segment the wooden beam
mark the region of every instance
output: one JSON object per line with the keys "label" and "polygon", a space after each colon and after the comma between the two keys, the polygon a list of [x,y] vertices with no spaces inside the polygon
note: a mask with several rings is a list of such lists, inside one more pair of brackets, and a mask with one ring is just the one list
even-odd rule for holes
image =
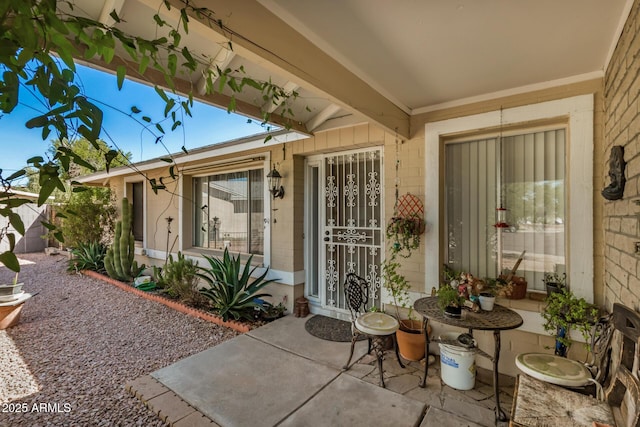
{"label": "wooden beam", "polygon": [[119,15],[123,7],[125,0],[105,0],[98,20],[102,24],[107,26],[111,26],[115,24],[115,20],[109,15],[114,11]]}
{"label": "wooden beam", "polygon": [[[280,102],[275,102],[275,100],[262,106],[262,109],[267,112],[272,113],[280,107],[285,100],[286,99],[282,99],[278,101]],[[288,81],[282,88],[286,94],[291,94],[299,88],[298,84]]]}
{"label": "wooden beam", "polygon": [[[234,52],[223,47],[216,55],[213,59],[209,68],[212,72],[217,73],[216,66],[223,71],[227,68],[232,60],[235,56]],[[200,95],[204,95],[206,91],[206,75],[204,74],[198,81],[196,85],[197,86],[197,90]],[[217,76],[212,82],[214,88],[215,88],[215,84],[219,77]]]}
{"label": "wooden beam", "polygon": [[[214,40],[221,35],[227,38],[232,42],[234,50],[241,56],[285,77],[290,80],[299,82],[300,86],[310,89],[326,96],[333,102],[344,108],[356,111],[390,131],[395,132],[404,137],[409,138],[409,115],[303,36],[266,8],[257,0],[209,0],[205,2],[190,2],[195,6],[205,6],[215,13],[214,19],[219,19],[222,25],[208,21],[206,17],[190,12],[190,17],[208,27],[217,36],[211,36]],[[167,0],[177,9],[184,7],[183,0]]]}
{"label": "wooden beam", "polygon": [[330,104],[312,118],[306,122],[306,127],[312,132],[324,123],[332,116],[339,111],[340,111],[341,107],[335,104]]}
{"label": "wooden beam", "polygon": [[[79,55],[78,62],[86,62],[100,68],[114,72],[116,71],[119,65],[125,65],[127,77],[145,84],[166,88],[166,83],[162,73],[150,67],[145,71],[144,75],[140,75],[138,71],[138,65],[120,57],[115,57],[109,65],[103,61],[96,59],[85,60],[81,59],[84,52],[81,46],[76,46],[79,51]],[[192,83],[183,79],[175,78],[176,92],[181,95],[186,96],[189,92],[193,93],[194,98],[202,102],[225,109],[230,105],[231,97],[217,92],[207,95],[200,95],[194,88]],[[298,131],[302,133],[309,134],[304,124],[291,118],[271,113],[270,122],[283,127],[288,127],[292,130]],[[247,102],[236,99],[236,113],[247,116],[262,122],[262,113],[260,108]]]}

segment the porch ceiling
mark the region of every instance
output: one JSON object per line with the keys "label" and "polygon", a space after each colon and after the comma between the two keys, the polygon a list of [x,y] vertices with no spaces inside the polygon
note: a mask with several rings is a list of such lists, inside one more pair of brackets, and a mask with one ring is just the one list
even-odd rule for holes
{"label": "porch ceiling", "polygon": [[[355,0],[242,0],[191,1],[212,9],[225,28],[192,19],[189,36],[183,38],[192,50],[220,65],[236,68],[242,65],[250,76],[273,81],[301,94],[294,106],[295,129],[309,132],[372,120],[388,129],[409,136],[409,116],[446,106],[602,76],[634,0],[539,0],[526,2],[509,0],[425,0],[421,1]],[[159,36],[151,15],[162,9],[160,0],[74,0],[75,10],[110,24],[109,11],[116,9],[125,22],[119,25],[127,32],[151,38]],[[255,117],[262,101],[258,94],[247,91],[238,104],[240,112]],[[225,107],[228,103],[228,94],[201,97],[204,101]],[[182,91],[198,83],[201,72],[183,76]],[[130,75],[141,80],[154,81],[158,76],[137,76],[131,68]],[[174,8],[162,18],[172,20],[177,12]],[[233,51],[228,50],[228,38],[233,41]],[[180,6],[181,0],[169,0],[175,6]]]}

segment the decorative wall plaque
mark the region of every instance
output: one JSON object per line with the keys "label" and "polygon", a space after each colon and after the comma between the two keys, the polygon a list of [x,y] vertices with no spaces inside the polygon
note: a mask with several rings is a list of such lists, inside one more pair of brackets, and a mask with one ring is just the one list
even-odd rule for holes
{"label": "decorative wall plaque", "polygon": [[603,189],[601,193],[604,198],[608,200],[617,200],[622,199],[626,181],[625,174],[624,147],[622,146],[612,146],[609,162],[609,175],[611,182],[607,187]]}

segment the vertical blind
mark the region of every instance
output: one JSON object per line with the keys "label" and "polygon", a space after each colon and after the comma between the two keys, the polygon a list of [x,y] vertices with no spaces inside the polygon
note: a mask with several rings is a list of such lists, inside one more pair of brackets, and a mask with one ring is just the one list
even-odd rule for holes
{"label": "vertical blind", "polygon": [[[543,289],[542,277],[545,271],[565,272],[565,160],[565,128],[503,137],[501,145],[497,138],[450,143],[446,145],[445,152],[447,263],[452,269],[467,271],[479,277],[495,277],[500,273],[511,269],[522,251],[526,251],[524,261],[520,264],[517,274],[527,279],[529,289]],[[493,226],[497,221],[495,209],[502,204],[507,210],[506,220],[510,227],[499,230]]]}

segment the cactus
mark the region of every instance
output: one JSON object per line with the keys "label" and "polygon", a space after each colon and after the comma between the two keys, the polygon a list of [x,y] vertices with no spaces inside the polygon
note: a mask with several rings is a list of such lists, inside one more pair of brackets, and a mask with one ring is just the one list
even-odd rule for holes
{"label": "cactus", "polygon": [[134,259],[135,244],[131,224],[132,224],[131,213],[132,207],[127,198],[123,198],[122,203],[122,220],[116,223],[114,239],[113,243],[107,251],[104,262],[107,273],[112,278],[124,281],[132,281],[145,266],[138,267],[137,263]]}

